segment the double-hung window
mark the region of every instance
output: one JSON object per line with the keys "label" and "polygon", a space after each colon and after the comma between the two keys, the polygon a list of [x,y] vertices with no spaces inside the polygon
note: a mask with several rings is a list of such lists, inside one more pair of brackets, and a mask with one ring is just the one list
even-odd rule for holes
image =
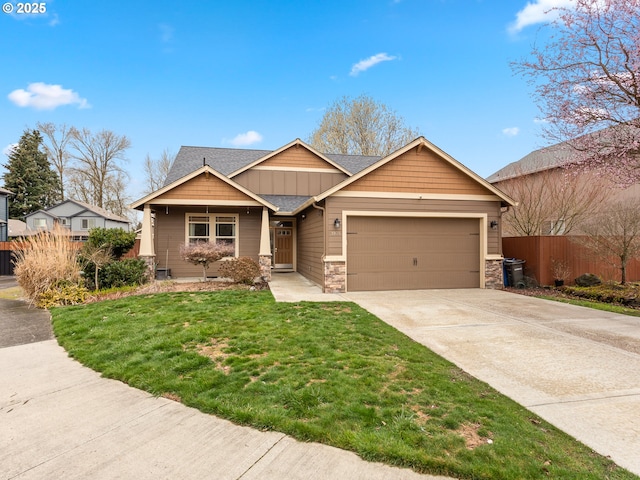
{"label": "double-hung window", "polygon": [[200,241],[222,243],[233,246],[237,257],[237,233],[238,215],[234,214],[187,214],[187,242],[192,244]]}

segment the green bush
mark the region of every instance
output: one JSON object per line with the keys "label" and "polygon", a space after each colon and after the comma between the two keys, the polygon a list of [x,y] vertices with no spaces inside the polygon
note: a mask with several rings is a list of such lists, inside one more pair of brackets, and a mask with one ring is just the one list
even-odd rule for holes
{"label": "green bush", "polygon": [[255,278],[261,276],[260,268],[257,262],[249,257],[240,257],[222,261],[219,270],[219,276],[232,279],[236,283],[241,283],[251,285],[255,283]]}
{"label": "green bush", "polygon": [[[106,289],[116,287],[140,285],[146,283],[148,279],[146,263],[142,260],[138,259],[125,259],[111,262],[101,267],[98,273],[98,281],[101,289]],[[87,284],[89,288],[94,288],[95,265],[90,263],[86,265],[83,273]]]}
{"label": "green bush", "polygon": [[64,305],[72,305],[84,303],[89,293],[86,287],[66,281],[61,281],[52,285],[44,292],[39,295],[36,305],[39,308],[47,308]]}
{"label": "green bush", "polygon": [[128,232],[120,228],[115,229],[111,228],[110,229],[98,227],[90,230],[87,243],[92,246],[98,248],[108,248],[116,259],[120,259],[125,254],[132,249],[135,243],[136,234],[134,231]]}

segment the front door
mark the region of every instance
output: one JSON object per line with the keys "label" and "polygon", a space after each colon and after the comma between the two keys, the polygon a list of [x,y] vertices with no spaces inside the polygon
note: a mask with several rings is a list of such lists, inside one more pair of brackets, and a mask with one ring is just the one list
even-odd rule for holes
{"label": "front door", "polygon": [[274,268],[293,268],[293,228],[289,227],[276,227],[274,230],[274,235],[275,239],[274,244]]}

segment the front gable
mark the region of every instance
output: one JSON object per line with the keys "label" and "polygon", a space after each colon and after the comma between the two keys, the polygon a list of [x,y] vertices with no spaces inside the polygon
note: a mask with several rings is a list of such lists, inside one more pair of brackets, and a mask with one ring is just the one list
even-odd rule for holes
{"label": "front gable", "polygon": [[188,199],[192,200],[231,201],[247,201],[252,200],[250,197],[217,177],[206,172],[204,172],[191,179],[160,195],[155,198],[156,203],[162,203],[163,200],[184,200]]}
{"label": "front gable", "polygon": [[356,181],[344,187],[341,191],[359,191],[409,193],[444,194],[453,195],[485,195],[492,194],[489,190],[432,151],[418,145],[368,173]]}
{"label": "front gable", "polygon": [[515,201],[428,141],[423,136],[419,138],[314,198],[316,202],[333,195],[338,196],[366,196],[370,195],[406,198],[462,200],[499,200],[503,206],[515,205]]}
{"label": "front gable", "polygon": [[279,150],[240,172],[235,174],[234,181],[250,190],[261,195],[315,196],[345,180],[348,176],[343,169],[303,144],[295,142]]}

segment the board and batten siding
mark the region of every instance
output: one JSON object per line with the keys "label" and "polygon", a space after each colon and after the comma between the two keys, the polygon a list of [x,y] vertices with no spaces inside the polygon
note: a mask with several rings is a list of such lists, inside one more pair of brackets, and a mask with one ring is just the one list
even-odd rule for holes
{"label": "board and batten siding", "polygon": [[333,187],[345,179],[346,175],[343,173],[327,170],[327,172],[315,171],[293,171],[258,169],[251,169],[236,176],[233,180],[249,190],[258,194],[271,195],[291,195],[310,196],[317,195]]}
{"label": "board and batten siding", "polygon": [[[365,211],[398,212],[398,216],[402,216],[402,212],[411,214],[422,213],[450,213],[457,216],[487,214],[487,226],[492,220],[500,221],[501,209],[500,201],[446,200],[413,199],[395,198],[358,198],[337,196],[326,198],[326,223],[328,231],[327,240],[327,255],[338,256],[345,254],[342,250],[342,235],[337,232],[333,225],[336,218],[342,219],[342,211]],[[500,230],[487,228],[487,255],[497,255],[501,254]],[[348,220],[346,225],[341,226],[348,229]]]}
{"label": "board and batten siding", "polygon": [[[170,206],[167,212],[166,206],[158,206],[156,212],[154,243],[156,256],[155,260],[158,268],[170,268],[172,276],[177,278],[184,277],[202,277],[202,268],[182,260],[179,253],[180,246],[186,241],[186,214],[207,214],[204,207],[180,207]],[[238,214],[238,228],[237,237],[239,244],[238,256],[248,256],[257,262],[258,258],[262,212],[261,208],[250,208],[247,215],[247,208],[209,207],[209,214]],[[211,264],[208,270],[208,276],[217,276],[217,264]]]}
{"label": "board and batten siding", "polygon": [[323,285],[324,267],[322,259],[323,255],[324,243],[323,218],[322,211],[311,207],[303,212],[304,220],[300,214],[297,218],[297,271],[302,275],[315,283]]}
{"label": "board and batten siding", "polygon": [[493,194],[489,190],[448,162],[426,148],[419,152],[416,147],[372,171],[353,183],[344,187],[342,191],[365,191],[388,192],[417,193],[481,195]]}

